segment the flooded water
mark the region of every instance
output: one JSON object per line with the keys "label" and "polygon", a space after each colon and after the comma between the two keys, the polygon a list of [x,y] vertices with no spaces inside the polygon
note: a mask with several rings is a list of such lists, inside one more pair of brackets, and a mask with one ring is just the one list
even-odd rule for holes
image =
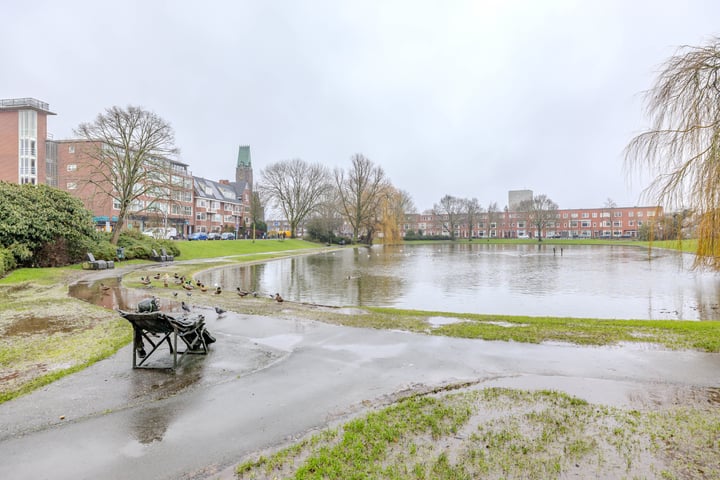
{"label": "flooded water", "polygon": [[456,244],[364,247],[272,261],[264,264],[220,269],[201,275],[201,280],[210,285],[219,284],[226,290],[243,289],[269,295],[279,292],[286,300],[338,306],[379,306],[440,311],[520,315],[611,318],[720,320],[720,276],[709,272],[692,271],[692,255],[671,251],[624,246],[567,246],[488,244],[474,242]]}

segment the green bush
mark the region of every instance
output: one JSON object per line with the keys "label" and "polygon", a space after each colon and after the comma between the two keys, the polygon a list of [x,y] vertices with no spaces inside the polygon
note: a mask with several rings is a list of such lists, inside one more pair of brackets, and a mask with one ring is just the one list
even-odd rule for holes
{"label": "green bush", "polygon": [[11,270],[15,268],[16,264],[15,258],[13,254],[8,250],[4,248],[0,247],[0,278],[6,274]]}
{"label": "green bush", "polygon": [[[153,250],[159,253],[163,247],[169,255],[179,256],[180,252],[174,241],[168,240],[159,240],[135,230],[125,230],[120,235],[117,246],[124,248],[124,255],[127,260],[136,259],[151,259]],[[116,256],[115,247],[113,247],[113,256]],[[107,238],[110,238],[108,234]]]}
{"label": "green bush", "polygon": [[10,250],[18,266],[34,267],[59,266],[82,261],[88,247],[97,238],[92,220],[92,214],[86,209],[81,201],[58,189],[44,185],[19,185],[0,181],[0,246]]}

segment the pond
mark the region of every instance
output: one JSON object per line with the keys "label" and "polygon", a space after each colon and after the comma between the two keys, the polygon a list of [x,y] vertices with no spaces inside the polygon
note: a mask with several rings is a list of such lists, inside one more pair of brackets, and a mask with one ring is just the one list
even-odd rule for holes
{"label": "pond", "polygon": [[714,320],[720,319],[720,275],[691,270],[693,256],[674,251],[625,246],[485,244],[480,241],[469,243],[361,247],[272,261],[268,263],[214,270],[203,274],[201,280],[210,285],[219,284],[226,290],[242,289],[268,295],[279,292],[286,300],[336,306],[383,306],[406,309],[516,315],[608,318]]}

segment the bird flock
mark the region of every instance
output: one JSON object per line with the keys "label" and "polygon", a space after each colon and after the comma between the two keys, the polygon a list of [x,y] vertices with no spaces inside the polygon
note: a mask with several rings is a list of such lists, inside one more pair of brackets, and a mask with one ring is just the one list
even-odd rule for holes
{"label": "bird flock", "polygon": [[[214,284],[211,288],[199,280],[194,279],[175,273],[171,276],[167,273],[163,274],[157,273],[153,275],[148,274],[140,277],[139,283],[147,288],[154,288],[153,281],[161,282],[164,288],[178,287],[183,290],[188,298],[192,296],[194,292],[198,290],[202,293],[210,292],[214,295],[220,296],[225,292],[220,284]],[[255,291],[247,291],[238,286],[235,291],[238,296],[242,298],[249,296],[256,298],[265,296]],[[279,292],[274,294],[268,294],[269,298],[279,303],[285,302]],[[192,306],[183,300],[181,303],[181,309],[185,312],[192,312]],[[218,306],[213,307],[219,319],[226,313],[226,310]],[[100,282],[100,288],[104,293],[111,288]],[[178,291],[172,291],[173,297],[178,298]]]}

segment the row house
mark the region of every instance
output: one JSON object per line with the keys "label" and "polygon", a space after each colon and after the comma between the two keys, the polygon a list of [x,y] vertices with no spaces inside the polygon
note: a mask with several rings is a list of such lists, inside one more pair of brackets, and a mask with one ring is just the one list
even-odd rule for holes
{"label": "row house", "polygon": [[194,203],[195,215],[191,225],[194,232],[218,233],[231,231],[237,233],[242,228],[247,228],[251,221],[249,209],[251,192],[248,182],[230,182],[226,180],[214,181],[194,176]]}
{"label": "row house", "polygon": [[[148,183],[142,188],[148,187],[146,194],[140,196],[130,205],[129,212],[125,219],[125,228],[143,231],[153,227],[175,228],[179,234],[188,234],[192,214],[192,176],[188,173],[188,164],[165,158],[153,158],[148,161],[152,171],[148,175]],[[81,140],[61,140],[52,142],[55,146],[58,164],[58,187],[81,199],[87,209],[93,213],[93,219],[99,229],[110,231],[117,224],[120,207],[119,201],[110,194],[112,187],[105,179],[110,167],[99,163],[91,152],[103,147],[100,142]]]}
{"label": "row house", "polygon": [[[638,236],[638,231],[644,224],[651,223],[664,216],[663,207],[653,206],[643,207],[617,207],[574,209],[558,209],[553,219],[547,222],[540,234],[543,238],[634,238]],[[456,223],[454,234],[455,238],[536,238],[538,234],[536,227],[529,219],[526,212],[504,210],[496,212],[482,212],[470,227],[464,219]],[[448,228],[450,220],[448,215],[425,212],[418,214],[407,214],[402,229],[404,235],[410,231],[427,236],[450,235]]]}

